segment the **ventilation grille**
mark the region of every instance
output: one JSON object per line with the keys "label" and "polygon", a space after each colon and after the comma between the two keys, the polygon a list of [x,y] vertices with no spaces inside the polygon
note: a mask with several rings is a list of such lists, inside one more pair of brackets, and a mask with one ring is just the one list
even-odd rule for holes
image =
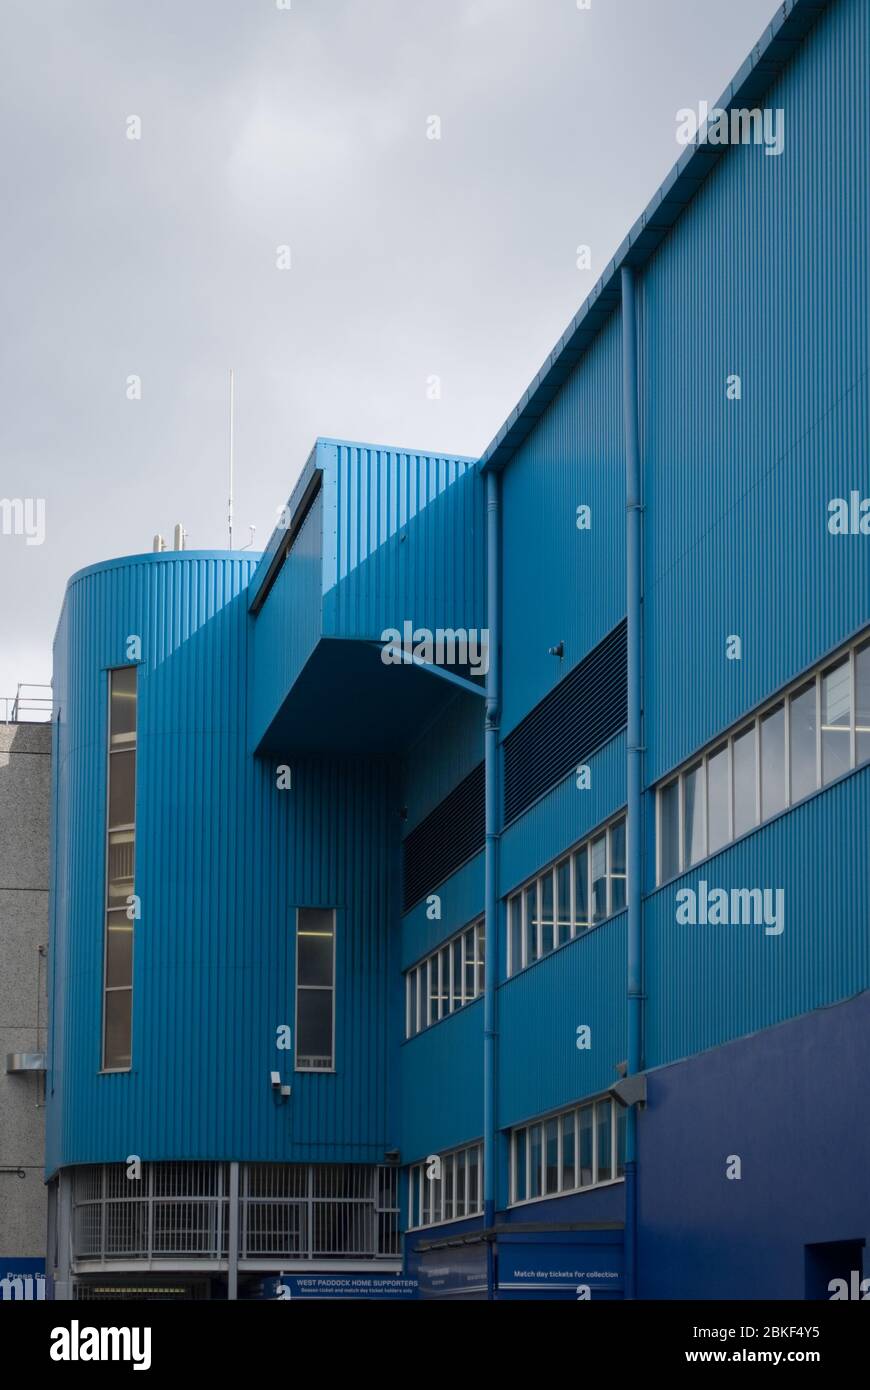
{"label": "ventilation grille", "polygon": [[483,848],[485,840],[485,787],[484,764],[479,764],[404,840],[403,911],[407,911]]}
{"label": "ventilation grille", "polygon": [[625,619],[567,674],[504,740],[504,822],[508,825],[549,789],[564,779],[577,764],[590,756],[625,725],[627,716],[627,677],[626,624]]}

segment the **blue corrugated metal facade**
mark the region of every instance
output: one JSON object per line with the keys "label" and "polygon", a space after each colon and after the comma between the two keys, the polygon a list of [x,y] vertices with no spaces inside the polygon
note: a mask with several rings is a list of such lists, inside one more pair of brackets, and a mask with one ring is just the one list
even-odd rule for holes
{"label": "blue corrugated metal facade", "polygon": [[[838,1147],[849,1145],[850,1106],[826,1109],[829,1144],[808,1147],[817,1182],[838,1191],[790,1236],[781,1212],[765,1229],[763,1203],[731,1208],[725,1158],[744,1147],[756,1163],[779,1162],[784,1115],[808,1114],[844,1059],[826,1048],[834,1036],[867,1050],[870,955],[868,872],[870,763],[865,762],[658,887],[655,786],[870,627],[870,535],[831,535],[829,499],[867,496],[870,193],[863,166],[870,133],[870,8],[860,0],[788,0],[722,101],[783,111],[785,148],[773,158],[758,144],[688,149],[490,449],[477,461],[319,439],[262,560],[215,554],[141,556],[93,567],[70,581],[56,644],[56,860],[48,1172],[124,1159],[398,1165],[405,1265],[431,1296],[516,1297],[528,1272],[530,1296],[577,1297],[547,1271],[567,1242],[609,1270],[590,1296],[802,1296],[806,1248],[870,1241],[870,1209]],[[539,788],[530,741],[510,824],[503,817],[504,741],[545,727],[548,756],[561,731],[540,721],[541,702],[623,624],[627,610],[624,266],[636,282],[643,546],[640,704],[643,710],[641,839],[642,1063],[649,1089],[637,1119],[638,1237],[623,1248],[623,1106],[610,1098],[628,1063],[630,935],[618,841],[628,799],[626,730],[609,731],[578,767]],[[108,667],[126,664],[128,636],[140,635],[138,765],[132,1070],[100,1074]],[[277,1027],[294,1022],[296,908],[335,908],[335,1073],[294,1072],[286,1105],[270,1089]],[[485,772],[499,792],[496,831],[403,914],[402,864],[409,838],[483,762],[485,714],[498,719],[499,752]],[[496,613],[491,649],[501,700],[463,665],[382,660],[387,629],[484,630]],[[751,926],[679,925],[676,895],[703,882],[729,889],[781,889],[786,908],[781,934]],[[486,1122],[485,1002],[494,1004],[495,1227],[484,1242],[482,1189],[465,1154],[483,1141]],[[608,906],[575,932],[582,870],[565,858],[580,845],[590,867],[607,854]],[[497,477],[500,595],[487,609],[487,475]],[[741,1105],[728,1057],[747,1086],[752,1067],[767,1074],[765,1097],[730,1131],[721,1108]],[[574,884],[559,949],[547,950],[547,884]],[[491,997],[471,943],[485,914],[496,946]],[[520,965],[512,913],[523,902],[542,922]],[[739,1287],[739,1252],[768,1241],[748,1294]],[[722,1268],[708,1274],[706,1211],[713,1211]],[[783,1028],[804,1053],[820,1048],[811,1067],[796,1067]],[[424,1174],[436,1156],[448,1166],[454,1187]],[[486,856],[495,856],[496,903],[487,904]],[[595,1109],[595,1163],[580,1146]]]}

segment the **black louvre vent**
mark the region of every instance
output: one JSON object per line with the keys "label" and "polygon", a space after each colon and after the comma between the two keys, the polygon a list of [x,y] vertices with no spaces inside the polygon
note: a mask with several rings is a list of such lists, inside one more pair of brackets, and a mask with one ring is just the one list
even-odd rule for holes
{"label": "black louvre vent", "polygon": [[403,882],[403,911],[407,911],[483,848],[485,840],[485,787],[484,764],[480,764],[455,787],[406,838],[403,844],[404,867]]}
{"label": "black louvre vent", "polygon": [[627,674],[626,623],[624,619],[542,700],[504,740],[504,822],[508,824],[627,724]]}

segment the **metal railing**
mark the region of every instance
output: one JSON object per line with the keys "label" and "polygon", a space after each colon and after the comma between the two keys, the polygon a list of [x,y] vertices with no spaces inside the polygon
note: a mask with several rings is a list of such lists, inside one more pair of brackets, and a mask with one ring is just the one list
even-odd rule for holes
{"label": "metal railing", "polygon": [[[396,1257],[399,1252],[398,1170],[385,1165],[315,1164],[241,1164],[239,1178],[239,1258],[258,1260]],[[129,1177],[126,1164],[81,1167],[76,1170],[73,1197],[73,1248],[75,1260],[223,1259],[228,1253],[229,1205],[229,1164],[219,1162],[142,1163],[140,1178]]]}
{"label": "metal railing", "polygon": [[8,723],[31,722],[45,722],[51,720],[53,701],[51,684],[45,683],[19,682],[14,696],[0,697],[0,722]]}

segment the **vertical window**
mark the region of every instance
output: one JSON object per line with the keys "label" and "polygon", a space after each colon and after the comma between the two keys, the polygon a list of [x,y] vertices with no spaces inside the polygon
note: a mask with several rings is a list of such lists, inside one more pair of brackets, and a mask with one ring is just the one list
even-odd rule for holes
{"label": "vertical window", "polygon": [[707,817],[709,854],[714,853],[731,838],[730,826],[729,757],[728,744],[724,743],[709,755],[707,770],[707,792],[708,804]]}
{"label": "vertical window", "polygon": [[567,857],[557,865],[556,872],[556,944],[560,946],[566,943],[572,935],[571,882],[571,868],[570,861]]}
{"label": "vertical window", "polygon": [[762,819],[768,819],[784,809],[786,804],[785,783],[785,705],[781,703],[762,717],[760,726],[761,738],[761,785]]}
{"label": "vertical window", "polygon": [[625,1165],[627,1116],[627,1109],[617,1103],[616,1107],[617,1127],[617,1152],[616,1177],[624,1177]]}
{"label": "vertical window", "polygon": [[335,912],[330,909],[298,908],[297,913],[296,1063],[296,1070],[328,1070],[334,1068],[335,917]]}
{"label": "vertical window", "polygon": [[134,921],[127,916],[128,899],[134,892],[136,745],[137,723],[137,667],[125,667],[109,671],[109,721],[107,795],[106,899],[104,984],[104,1009],[102,1066],[104,1070],[126,1070],[132,1065],[132,974]]}
{"label": "vertical window", "polygon": [[791,696],[789,708],[790,730],[790,798],[792,803],[799,801],[817,788],[817,777],[816,684],[813,679],[801,687]]}
{"label": "vertical window", "polygon": [[439,1012],[439,1017],[445,1017],[450,1011],[450,959],[448,950],[445,946],[440,952]]}
{"label": "vertical window", "polygon": [[684,830],[684,863],[687,867],[701,860],[705,856],[704,795],[704,765],[699,763],[687,770],[683,777],[684,814],[683,818]]}
{"label": "vertical window", "polygon": [[588,846],[584,845],[573,855],[574,877],[574,904],[575,924],[578,930],[585,930],[590,926],[589,907]]}
{"label": "vertical window", "polygon": [[529,1156],[529,1175],[528,1194],[530,1198],[538,1198],[541,1194],[542,1144],[542,1124],[535,1124],[530,1127],[529,1133],[530,1137]]}
{"label": "vertical window", "polygon": [[596,1182],[602,1182],[609,1181],[612,1177],[612,1102],[608,1099],[597,1102],[596,1109],[597,1169]]}
{"label": "vertical window", "polygon": [[740,836],[758,823],[757,808],[756,735],[755,723],[734,737],[732,748],[733,778],[733,803],[734,837]]}
{"label": "vertical window", "polygon": [[531,884],[526,888],[524,896],[526,936],[526,945],[525,964],[529,965],[538,959],[538,921],[537,898],[537,882]]}
{"label": "vertical window", "polygon": [[559,1192],[559,1122],[556,1118],[547,1121],[544,1127],[544,1142],[545,1146],[544,1157],[544,1172],[545,1186],[544,1190],[546,1194],[554,1194]]}
{"label": "vertical window", "polygon": [[590,869],[592,912],[592,923],[595,924],[604,919],[607,913],[606,844],[606,835],[600,835],[590,842]]}
{"label": "vertical window", "polygon": [[562,1128],[562,1190],[571,1190],[577,1186],[575,1166],[575,1153],[576,1149],[575,1140],[576,1111],[571,1111],[570,1113],[562,1116],[561,1124]]}
{"label": "vertical window", "polygon": [[462,937],[460,936],[453,941],[451,949],[452,953],[453,987],[453,1000],[454,1008],[458,1009],[466,1002],[463,985],[463,964]]}
{"label": "vertical window", "polygon": [[854,654],[855,672],[856,734],[856,764],[860,764],[870,759],[870,640],[857,647]]}
{"label": "vertical window", "polygon": [[516,894],[510,899],[508,908],[510,940],[510,974],[516,974],[522,967],[522,900],[520,895]]}
{"label": "vertical window", "polygon": [[476,950],[476,935],[473,927],[464,932],[465,952],[465,983],[464,992],[466,1000],[471,1001],[475,998],[477,973]]}
{"label": "vertical window", "polygon": [[516,1131],[514,1139],[514,1201],[525,1201],[528,1195],[527,1184],[527,1130],[523,1128]]}
{"label": "vertical window", "polygon": [[851,678],[849,656],[823,671],[821,681],[821,734],[822,780],[824,785],[849,771],[851,764]]}
{"label": "vertical window", "polygon": [[477,981],[477,995],[483,995],[485,986],[485,921],[481,920],[476,927]]}
{"label": "vertical window", "polygon": [[626,903],[626,823],[624,819],[616,822],[609,830],[610,852],[610,913],[615,914],[623,910]]}
{"label": "vertical window", "polygon": [[456,1156],[455,1162],[454,1195],[454,1206],[456,1219],[461,1219],[466,1213],[466,1167],[467,1151],[460,1151]]}
{"label": "vertical window", "polygon": [[467,1185],[467,1214],[475,1213],[479,1208],[480,1202],[479,1163],[479,1147],[475,1145],[470,1148],[468,1152]]}
{"label": "vertical window", "polygon": [[661,789],[659,800],[659,810],[660,882],[676,877],[680,870],[679,799],[679,779],[675,779]]}
{"label": "vertical window", "polygon": [[593,1109],[591,1105],[581,1107],[579,1114],[579,1164],[580,1168],[579,1181],[581,1187],[590,1186],[594,1181],[593,1160]]}
{"label": "vertical window", "polygon": [[554,884],[552,872],[548,872],[540,879],[541,901],[541,956],[551,953],[555,947],[554,932]]}

